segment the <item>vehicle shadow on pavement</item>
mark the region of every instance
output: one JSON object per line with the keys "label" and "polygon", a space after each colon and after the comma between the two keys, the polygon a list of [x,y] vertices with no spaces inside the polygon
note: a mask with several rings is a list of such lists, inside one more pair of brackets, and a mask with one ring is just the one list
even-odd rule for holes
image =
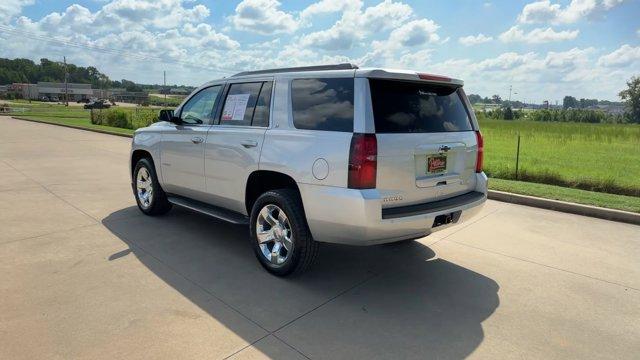
{"label": "vehicle shadow on pavement", "polygon": [[[492,279],[437,257],[430,248],[416,241],[368,247],[357,247],[322,244],[318,261],[308,273],[292,278],[278,278],[263,271],[249,246],[248,228],[225,223],[176,207],[163,217],[131,216],[132,207],[116,211],[103,220],[104,226],[128,245],[129,249],[111,255],[106,261],[116,261],[126,256],[135,256],[152,272],[218,321],[249,342],[255,341],[255,330],[249,331],[248,326],[217,312],[210,302],[213,296],[255,324],[310,358],[427,358],[462,359],[472,353],[484,339],[482,324],[499,306],[498,285]],[[271,345],[263,346],[258,342],[253,345],[269,357],[280,357]]]}

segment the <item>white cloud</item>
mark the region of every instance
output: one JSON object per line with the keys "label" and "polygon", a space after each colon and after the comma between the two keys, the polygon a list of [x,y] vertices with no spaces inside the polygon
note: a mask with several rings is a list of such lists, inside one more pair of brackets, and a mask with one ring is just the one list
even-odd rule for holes
{"label": "white cloud", "polygon": [[170,28],[183,23],[196,23],[201,22],[210,15],[210,11],[206,6],[199,4],[189,8],[183,5],[192,1],[185,0],[115,0],[106,4],[96,15],[96,25],[101,25],[107,27],[118,25],[122,27],[137,26],[153,26],[159,28]]}
{"label": "white cloud", "polygon": [[350,26],[345,26],[343,22],[338,22],[328,29],[311,33],[302,37],[300,43],[304,46],[318,48],[331,51],[336,50],[347,50],[353,47],[354,42],[361,38],[361,35],[354,33]]}
{"label": "white cloud", "polygon": [[390,0],[386,0],[374,6],[363,8],[362,1],[321,0],[320,2],[311,5],[302,11],[302,17],[307,20],[312,15],[334,12],[340,10],[344,11],[341,17],[330,29],[313,32],[302,36],[300,42],[305,46],[329,50],[347,50],[352,48],[357,42],[362,40],[367,36],[374,33],[399,27],[413,16],[413,11],[410,6]]}
{"label": "white cloud", "polygon": [[624,67],[636,63],[640,63],[640,47],[633,47],[627,44],[621,45],[621,47],[610,53],[602,56],[598,60],[598,64],[607,67]]}
{"label": "white cloud", "polygon": [[392,31],[387,41],[388,45],[394,47],[399,46],[410,47],[437,42],[440,38],[437,32],[439,26],[434,21],[426,19],[420,19],[408,22]]}
{"label": "white cloud", "polygon": [[590,48],[582,49],[576,47],[567,51],[559,52],[548,52],[544,60],[545,67],[549,69],[557,69],[559,70],[572,68],[581,65],[585,65],[589,63],[590,56],[595,52],[595,48],[591,47]]}
{"label": "white cloud", "polygon": [[614,7],[624,2],[626,0],[604,0],[603,3],[604,7],[607,9],[613,8]]}
{"label": "white cloud", "polygon": [[397,27],[404,23],[413,16],[413,9],[408,5],[390,0],[386,0],[377,5],[366,8],[362,15],[362,26],[369,31],[382,31]]}
{"label": "white cloud", "polygon": [[[64,55],[73,63],[84,66],[95,66],[113,79],[125,78],[148,83],[162,82],[162,70],[167,70],[168,81],[195,85],[236,71],[285,66],[300,66],[323,63],[355,62],[362,66],[373,66],[406,68],[465,79],[467,91],[488,95],[500,93],[504,98],[510,84],[527,99],[560,99],[565,95],[613,99],[633,72],[640,68],[640,47],[630,42],[608,52],[601,49],[606,46],[597,37],[591,48],[582,48],[552,44],[554,51],[543,51],[544,46],[536,46],[534,51],[513,51],[534,44],[575,39],[583,28],[580,19],[590,19],[619,4],[620,0],[561,0],[539,1],[523,10],[518,24],[500,35],[472,33],[455,40],[464,46],[496,40],[503,40],[504,53],[493,53],[494,47],[479,47],[466,58],[449,58],[450,54],[440,50],[448,35],[434,20],[423,18],[402,0],[318,0],[305,8],[294,7],[300,11],[290,10],[289,2],[270,0],[236,1],[241,4],[219,26],[210,15],[217,7],[207,8],[205,0],[101,0],[97,7],[77,5],[54,7],[56,11],[36,18],[21,17],[21,10],[33,0],[0,0],[0,24],[30,36],[20,38],[9,31],[0,32],[0,47],[3,57],[26,57],[36,60],[42,57],[58,60]],[[244,37],[242,43],[234,38],[235,28],[271,36]],[[523,23],[576,24],[574,29],[553,25],[530,26]],[[488,10],[479,2],[480,11],[490,11],[500,6],[496,1]],[[38,41],[38,37],[56,38],[50,42]],[[327,26],[320,26],[330,20],[335,21]]]}
{"label": "white cloud", "polygon": [[[419,19],[408,22],[392,31],[387,39],[382,41],[372,41],[369,47],[372,49],[360,59],[359,63],[368,66],[398,66],[412,68],[416,68],[416,66],[424,66],[430,58],[433,50],[424,48],[424,45],[448,42],[449,38],[442,41],[437,33],[439,26],[431,20],[425,19]],[[411,63],[407,60],[421,58],[421,62]]]}
{"label": "white cloud", "polygon": [[21,13],[23,7],[34,4],[34,0],[2,0],[0,3],[0,24],[5,24],[10,22],[13,18]]}
{"label": "white cloud", "polygon": [[505,32],[500,34],[499,39],[504,42],[521,42],[533,44],[536,44],[575,39],[579,34],[579,30],[574,30],[556,31],[551,28],[536,28],[527,33],[525,33],[517,24]]}
{"label": "white cloud", "polygon": [[533,59],[536,55],[535,53],[531,52],[523,54],[519,54],[514,52],[509,52],[501,54],[497,57],[483,60],[476,65],[477,69],[482,70],[507,70],[512,69],[518,66],[525,64]]}
{"label": "white cloud", "polygon": [[260,34],[267,35],[282,33],[291,33],[297,30],[300,24],[298,20],[296,20],[292,14],[280,10],[281,3],[276,0],[244,0],[238,4],[235,10],[235,14],[230,18],[235,27],[240,30],[255,32]]}
{"label": "white cloud", "polygon": [[302,11],[300,17],[303,19],[312,19],[316,15],[320,15],[324,14],[340,12],[345,11],[354,11],[359,10],[362,6],[362,0],[321,0],[317,2],[310,5]]}
{"label": "white cloud", "polygon": [[458,40],[462,45],[469,46],[485,43],[493,40],[493,37],[484,35],[485,34],[480,33],[480,34],[473,36],[475,35],[471,35],[464,37],[460,37]]}
{"label": "white cloud", "polygon": [[565,24],[574,23],[583,19],[596,17],[625,1],[626,0],[573,0],[564,8],[559,4],[553,3],[549,0],[540,0],[525,5],[517,20],[522,23],[542,23]]}

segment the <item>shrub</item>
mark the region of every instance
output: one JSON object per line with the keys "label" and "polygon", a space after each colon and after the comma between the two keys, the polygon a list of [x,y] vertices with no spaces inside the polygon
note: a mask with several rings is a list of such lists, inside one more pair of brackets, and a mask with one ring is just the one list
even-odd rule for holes
{"label": "shrub", "polygon": [[109,109],[95,109],[91,111],[90,119],[92,124],[123,128],[131,129],[135,129],[148,126],[158,120],[158,110],[152,109],[125,109],[111,108]]}

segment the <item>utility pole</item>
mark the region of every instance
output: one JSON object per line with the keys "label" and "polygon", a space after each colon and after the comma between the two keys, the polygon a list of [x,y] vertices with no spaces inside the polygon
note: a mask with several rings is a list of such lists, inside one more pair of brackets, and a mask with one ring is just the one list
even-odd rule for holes
{"label": "utility pole", "polygon": [[65,106],[68,106],[68,73],[67,69],[66,56],[63,56],[64,62],[65,80]]}
{"label": "utility pole", "polygon": [[511,102],[512,86],[513,85],[510,85],[509,90],[509,98],[508,100],[510,104]]}
{"label": "utility pole", "polygon": [[167,105],[167,97],[166,80],[166,71],[163,71],[163,83],[164,101],[164,106],[166,109]]}

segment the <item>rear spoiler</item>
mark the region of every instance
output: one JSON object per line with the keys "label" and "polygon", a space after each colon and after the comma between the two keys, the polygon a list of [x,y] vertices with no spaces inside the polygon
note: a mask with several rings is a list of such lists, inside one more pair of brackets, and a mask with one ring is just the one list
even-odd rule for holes
{"label": "rear spoiler", "polygon": [[414,81],[421,81],[440,84],[449,85],[457,87],[461,87],[465,84],[462,80],[451,78],[444,76],[417,72],[408,70],[374,69],[370,69],[365,68],[355,70],[355,77],[377,78],[384,79],[392,79]]}

